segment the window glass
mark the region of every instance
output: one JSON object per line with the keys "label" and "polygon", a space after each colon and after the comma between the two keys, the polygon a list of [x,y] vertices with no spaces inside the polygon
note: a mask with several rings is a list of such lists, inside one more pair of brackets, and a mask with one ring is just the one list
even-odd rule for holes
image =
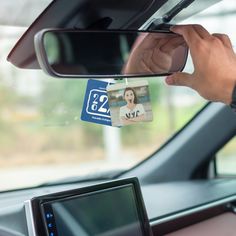
{"label": "window glass", "polygon": [[51,0],[9,0],[1,0],[0,6],[0,25],[17,26],[28,26],[35,20],[37,16],[41,14],[44,9],[53,1]]}
{"label": "window glass", "polygon": [[[83,80],[61,80],[49,77],[39,70],[23,70],[16,68],[5,60],[7,54],[25,29],[23,28],[1,27],[1,41],[0,48],[1,52],[0,75],[0,166],[0,178],[10,180],[6,183],[0,182],[0,189],[30,186],[66,177],[90,174],[108,170],[125,170],[131,167],[150,156],[154,152],[177,131],[186,124],[205,103],[198,94],[187,88],[175,88],[166,86],[163,78],[152,78],[148,79],[150,86],[150,93],[154,119],[153,122],[127,126],[119,129],[83,122],[80,118],[87,81]],[[18,178],[8,178],[14,174]]]}
{"label": "window glass", "polygon": [[[0,33],[0,118],[0,178],[4,180],[0,184],[0,190],[10,189],[31,186],[54,180],[75,176],[82,176],[110,170],[125,170],[132,167],[152,154],[191,119],[207,102],[191,89],[179,87],[168,87],[165,83],[163,78],[152,78],[148,79],[154,118],[153,122],[118,128],[107,127],[81,121],[80,117],[87,80],[61,80],[48,77],[41,70],[21,70],[6,62],[6,57],[10,50],[27,28],[0,26]],[[188,19],[183,23],[199,23],[203,25],[211,32],[223,32],[229,34],[233,42],[236,42],[236,37],[232,25],[234,14],[230,13],[232,9],[225,9],[221,3],[208,13],[207,11],[198,16]],[[192,63],[189,58],[185,71],[189,72],[193,71]],[[221,14],[221,10],[227,13]]]}

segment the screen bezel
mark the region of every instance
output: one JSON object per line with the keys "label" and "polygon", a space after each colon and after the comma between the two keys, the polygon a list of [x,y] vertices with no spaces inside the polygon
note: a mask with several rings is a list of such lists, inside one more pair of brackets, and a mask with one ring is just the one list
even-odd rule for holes
{"label": "screen bezel", "polygon": [[106,182],[101,184],[65,191],[37,197],[31,200],[31,205],[36,235],[49,235],[46,223],[43,205],[46,204],[55,202],[84,196],[99,193],[106,191],[110,189],[112,190],[119,189],[126,186],[133,187],[135,201],[137,208],[138,217],[140,222],[141,228],[145,236],[152,235],[150,226],[148,218],[141,191],[138,180],[137,178],[128,178],[130,179],[125,179],[114,181]]}

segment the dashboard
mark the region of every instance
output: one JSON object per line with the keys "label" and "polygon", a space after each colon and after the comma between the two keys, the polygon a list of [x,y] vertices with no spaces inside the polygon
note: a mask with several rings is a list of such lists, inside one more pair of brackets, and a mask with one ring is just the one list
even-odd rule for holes
{"label": "dashboard", "polygon": [[[146,206],[147,214],[153,235],[169,235],[173,236],[186,235],[197,235],[198,230],[202,230],[201,235],[205,236],[216,235],[235,235],[234,225],[236,224],[236,180],[232,179],[216,179],[214,180],[192,181],[167,183],[146,185],[142,185],[141,189],[144,201],[144,205]],[[28,225],[25,208],[25,202],[39,197],[86,187],[100,185],[102,182],[88,182],[76,184],[55,186],[8,192],[0,194],[0,236],[29,236]],[[222,230],[229,230],[223,233]]]}
{"label": "dashboard", "polygon": [[152,236],[151,231],[138,180],[139,179],[133,178],[104,183],[87,187],[70,190],[36,197],[25,202],[25,210],[29,236],[36,236],[42,235],[53,236],[77,236],[75,235],[86,236],[94,235],[103,236],[127,236],[131,235],[142,236]]}

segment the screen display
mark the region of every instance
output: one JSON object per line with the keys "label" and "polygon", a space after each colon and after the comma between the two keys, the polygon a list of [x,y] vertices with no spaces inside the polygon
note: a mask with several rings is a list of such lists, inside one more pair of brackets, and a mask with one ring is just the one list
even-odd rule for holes
{"label": "screen display", "polygon": [[49,236],[124,236],[128,236],[132,235],[139,236],[145,236],[140,218],[134,187],[131,183],[130,185],[108,189],[86,194],[46,203],[42,204],[47,231]]}

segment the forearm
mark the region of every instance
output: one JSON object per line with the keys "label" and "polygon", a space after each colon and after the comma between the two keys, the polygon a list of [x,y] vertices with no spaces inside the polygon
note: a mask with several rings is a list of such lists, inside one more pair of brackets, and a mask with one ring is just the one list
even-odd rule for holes
{"label": "forearm", "polygon": [[135,121],[128,119],[127,119],[123,117],[122,116],[121,121],[123,125],[128,125],[136,123],[135,122]]}
{"label": "forearm", "polygon": [[144,120],[145,119],[145,115],[143,113],[143,115],[130,119],[134,122],[139,122]]}

